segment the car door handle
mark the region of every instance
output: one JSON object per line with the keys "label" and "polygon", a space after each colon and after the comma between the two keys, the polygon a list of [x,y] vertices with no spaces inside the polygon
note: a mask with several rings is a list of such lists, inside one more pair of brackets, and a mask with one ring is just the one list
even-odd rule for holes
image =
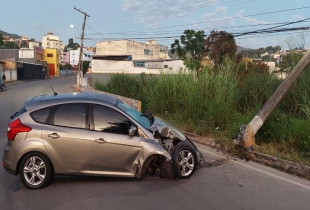
{"label": "car door handle", "polygon": [[106,141],[102,138],[98,139],[97,139],[94,141],[100,144],[106,143]]}
{"label": "car door handle", "polygon": [[52,133],[54,134],[48,134],[48,137],[50,137],[54,139],[60,138],[60,136],[56,133]]}

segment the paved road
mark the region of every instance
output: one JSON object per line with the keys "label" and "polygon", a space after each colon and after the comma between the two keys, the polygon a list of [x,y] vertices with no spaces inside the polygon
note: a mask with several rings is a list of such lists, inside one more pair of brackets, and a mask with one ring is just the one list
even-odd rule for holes
{"label": "paved road", "polygon": [[[231,160],[218,162],[210,167],[198,170],[190,179],[176,181],[164,179],[158,180],[151,176],[147,176],[140,182],[129,179],[97,178],[58,178],[50,185],[42,190],[32,191],[26,188],[20,183],[21,190],[14,192],[5,186],[13,185],[16,178],[8,173],[0,166],[0,210],[15,209],[25,210],[70,209],[78,210],[97,209],[152,209],[156,210],[163,209],[185,209],[236,210],[265,209],[280,210],[291,209],[306,210],[310,209],[310,182],[255,163]],[[0,92],[0,156],[6,143],[6,130],[10,115],[21,108],[25,99],[34,95],[52,93],[47,81],[36,81],[12,86],[5,92]],[[57,92],[65,92],[75,80],[74,76],[63,79],[49,80]],[[208,161],[216,160],[220,158],[225,158],[225,155],[202,145],[198,146]]]}

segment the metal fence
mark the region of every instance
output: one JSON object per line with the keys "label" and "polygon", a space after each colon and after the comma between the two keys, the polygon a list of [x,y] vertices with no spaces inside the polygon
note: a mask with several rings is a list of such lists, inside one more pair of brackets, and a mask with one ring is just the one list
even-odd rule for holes
{"label": "metal fence", "polygon": [[60,70],[60,76],[69,75],[73,74],[72,73],[72,70]]}

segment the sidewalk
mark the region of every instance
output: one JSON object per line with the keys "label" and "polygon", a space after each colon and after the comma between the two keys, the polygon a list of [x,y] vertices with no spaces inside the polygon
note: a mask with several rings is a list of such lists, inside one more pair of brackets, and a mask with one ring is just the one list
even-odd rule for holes
{"label": "sidewalk", "polygon": [[6,82],[6,86],[10,86],[19,84],[24,83],[26,82],[24,81],[9,81],[11,82]]}

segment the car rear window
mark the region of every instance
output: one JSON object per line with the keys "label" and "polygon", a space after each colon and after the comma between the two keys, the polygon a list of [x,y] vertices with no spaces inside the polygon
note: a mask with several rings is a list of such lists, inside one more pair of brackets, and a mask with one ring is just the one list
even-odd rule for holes
{"label": "car rear window", "polygon": [[46,108],[35,111],[30,114],[30,115],[34,121],[40,123],[44,124],[48,118],[50,113],[52,109],[52,107],[48,107],[50,108]]}

